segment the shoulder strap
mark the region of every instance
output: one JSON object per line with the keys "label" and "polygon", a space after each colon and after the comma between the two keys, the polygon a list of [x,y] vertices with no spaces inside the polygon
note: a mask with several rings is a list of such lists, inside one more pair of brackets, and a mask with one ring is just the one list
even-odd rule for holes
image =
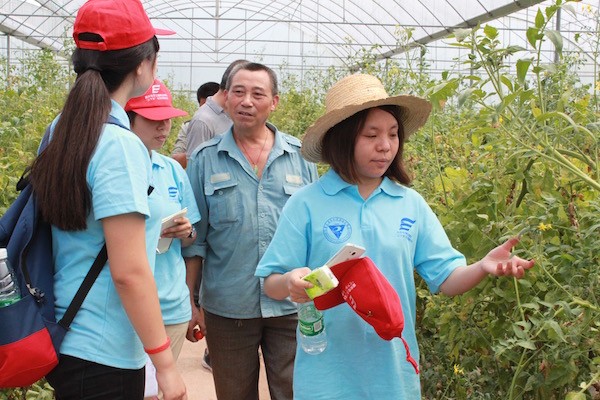
{"label": "shoulder strap", "polygon": [[[73,320],[94,283],[107,261],[107,249],[105,243],[93,263],[90,269],[81,285],[62,318],[58,323],[58,324],[68,330]],[[110,116],[108,122],[112,124],[117,125],[125,129],[130,130],[124,126],[117,120],[114,117]],[[154,186],[149,186],[147,194],[150,195],[154,189]]]}

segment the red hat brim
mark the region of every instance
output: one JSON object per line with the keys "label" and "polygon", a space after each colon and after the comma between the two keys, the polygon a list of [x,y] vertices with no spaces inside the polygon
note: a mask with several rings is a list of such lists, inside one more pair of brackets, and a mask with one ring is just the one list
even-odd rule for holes
{"label": "red hat brim", "polygon": [[172,107],[149,107],[145,108],[131,109],[131,110],[143,117],[150,120],[156,121],[160,121],[169,119],[188,115],[188,113],[182,110]]}

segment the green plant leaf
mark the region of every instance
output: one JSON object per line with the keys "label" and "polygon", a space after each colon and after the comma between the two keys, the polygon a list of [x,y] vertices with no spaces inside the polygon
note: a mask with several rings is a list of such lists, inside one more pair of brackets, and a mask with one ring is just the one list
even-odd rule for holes
{"label": "green plant leaf", "polygon": [[486,25],[484,28],[484,32],[487,37],[491,39],[495,39],[498,35],[498,29],[490,25]]}
{"label": "green plant leaf", "polygon": [[544,30],[544,35],[550,39],[554,45],[557,52],[562,53],[563,43],[563,38],[559,31],[548,29]]}
{"label": "green plant leaf", "polygon": [[527,49],[521,46],[515,45],[511,45],[506,48],[506,52],[509,54],[513,54],[517,52],[524,51],[528,50]]}
{"label": "green plant leaf", "polygon": [[566,343],[567,341],[565,337],[563,332],[557,322],[553,320],[549,320],[545,322],[544,327],[548,330],[549,336],[550,337],[554,339],[559,338],[562,342]]}
{"label": "green plant leaf", "polygon": [[501,82],[511,91],[515,90],[513,88],[513,87],[512,83],[509,78],[504,75],[503,74],[500,78]]}
{"label": "green plant leaf", "polygon": [[572,4],[568,3],[564,3],[564,4],[559,5],[559,7],[569,12],[570,13],[575,17],[577,17],[577,14],[575,9]]}
{"label": "green plant leaf", "polygon": [[[551,5],[545,9],[545,11],[546,17],[549,21],[556,12],[558,8],[557,9],[557,5]],[[560,3],[560,1],[557,2]]]}
{"label": "green plant leaf", "polygon": [[530,45],[534,48],[536,48],[536,43],[538,39],[538,37],[539,29],[534,27],[529,27],[526,33],[527,39]]}
{"label": "green plant leaf", "polygon": [[519,346],[530,350],[535,350],[536,348],[536,347],[533,341],[529,340],[520,340],[515,343]]}
{"label": "green plant leaf", "polygon": [[477,89],[475,88],[468,88],[460,93],[458,96],[458,106],[461,107],[462,107],[469,98]]}
{"label": "green plant leaf", "polygon": [[471,29],[456,29],[453,33],[454,36],[459,43],[463,42],[467,37],[469,37],[472,31]]}
{"label": "green plant leaf", "polygon": [[545,22],[545,18],[543,13],[542,13],[541,9],[538,9],[535,20],[535,26],[536,28],[541,29],[543,26]]}
{"label": "green plant leaf", "polygon": [[521,59],[516,62],[517,76],[519,83],[524,84],[527,73],[528,70],[531,64],[531,60],[527,60]]}

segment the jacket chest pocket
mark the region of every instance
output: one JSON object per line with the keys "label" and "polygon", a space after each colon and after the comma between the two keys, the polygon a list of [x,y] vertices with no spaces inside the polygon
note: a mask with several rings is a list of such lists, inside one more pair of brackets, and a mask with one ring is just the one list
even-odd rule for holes
{"label": "jacket chest pocket", "polygon": [[223,182],[213,183],[209,182],[205,184],[205,193],[209,209],[208,212],[208,221],[210,225],[231,224],[239,222],[242,216],[241,197],[237,181],[228,180]]}

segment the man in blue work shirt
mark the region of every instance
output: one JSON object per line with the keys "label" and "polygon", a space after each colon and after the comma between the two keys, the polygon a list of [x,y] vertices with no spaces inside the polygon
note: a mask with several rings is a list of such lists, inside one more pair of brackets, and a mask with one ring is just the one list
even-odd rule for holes
{"label": "man in blue work shirt", "polygon": [[292,399],[292,381],[296,339],[297,314],[295,304],[287,300],[277,301],[265,296],[263,288],[263,279],[254,276],[257,264],[271,241],[284,204],[295,191],[317,179],[316,166],[300,157],[300,140],[281,132],[266,120],[278,105],[277,77],[271,69],[261,64],[247,63],[236,67],[230,74],[225,92],[227,109],[234,125],[226,132],[200,145],[190,158],[187,170],[202,218],[196,226],[198,233],[194,244],[185,249],[184,256],[192,258],[187,266],[187,281],[191,292],[202,258],[204,262],[200,299],[203,314],[194,307],[187,338],[192,338],[192,330],[197,324],[205,334],[210,353],[217,396],[219,400],[258,399],[259,359],[259,346],[264,360],[272,400]]}

